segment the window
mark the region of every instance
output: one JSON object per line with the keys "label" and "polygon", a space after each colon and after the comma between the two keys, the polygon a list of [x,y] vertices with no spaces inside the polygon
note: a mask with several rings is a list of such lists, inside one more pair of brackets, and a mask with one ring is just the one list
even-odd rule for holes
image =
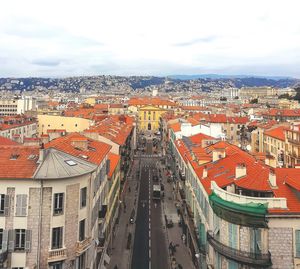
{"label": "window", "polygon": [[55,193],[54,196],[54,203],[53,210],[54,215],[64,214],[63,213],[63,209],[64,197],[64,193]]}
{"label": "window", "polygon": [[79,125],[75,124],[75,128],[76,127]]}
{"label": "window", "polygon": [[83,269],[87,268],[85,266],[85,253],[84,253],[78,257],[76,269]]}
{"label": "window", "polygon": [[228,233],[229,241],[229,245],[231,248],[235,248],[236,250],[237,246],[237,226],[234,224],[228,223]]}
{"label": "window", "polygon": [[4,215],[4,211],[5,205],[4,207],[5,201],[5,194],[0,194],[0,215]]}
{"label": "window", "polygon": [[85,219],[84,219],[80,221],[79,224],[79,241],[83,241],[85,238]]}
{"label": "window", "polygon": [[20,195],[16,195],[16,216],[26,216],[27,212],[27,195],[25,194],[18,194]]}
{"label": "window", "polygon": [[251,229],[250,232],[250,240],[251,244],[250,247],[250,251],[253,253],[261,253],[261,230],[257,229]]}
{"label": "window", "polygon": [[78,164],[72,160],[66,160],[65,162],[70,166],[75,166]]}
{"label": "window", "polygon": [[54,262],[56,263],[51,263],[49,264],[50,268],[51,269],[62,269],[63,267],[63,263],[61,262]]}
{"label": "window", "polygon": [[58,249],[62,248],[63,234],[63,227],[57,227],[52,229],[52,249]]}
{"label": "window", "polygon": [[16,229],[15,232],[15,245],[14,249],[17,250],[25,250],[25,242],[26,230],[24,229]]}
{"label": "window", "polygon": [[295,233],[295,245],[296,253],[296,257],[300,257],[300,230],[296,230]]}
{"label": "window", "polygon": [[228,269],[238,269],[238,264],[236,262],[229,260],[228,263]]}
{"label": "window", "polygon": [[80,192],[80,206],[81,208],[86,207],[87,189],[86,187],[85,187],[81,189]]}

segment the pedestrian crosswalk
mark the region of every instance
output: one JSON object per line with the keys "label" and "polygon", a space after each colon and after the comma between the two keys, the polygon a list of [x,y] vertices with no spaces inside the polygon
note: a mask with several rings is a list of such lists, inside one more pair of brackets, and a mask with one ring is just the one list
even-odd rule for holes
{"label": "pedestrian crosswalk", "polygon": [[155,158],[162,157],[162,154],[143,154],[136,157],[147,158]]}

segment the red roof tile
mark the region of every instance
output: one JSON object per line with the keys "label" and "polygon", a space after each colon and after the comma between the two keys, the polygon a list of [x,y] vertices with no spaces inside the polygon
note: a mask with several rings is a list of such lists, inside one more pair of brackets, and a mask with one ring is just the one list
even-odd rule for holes
{"label": "red roof tile", "polygon": [[[87,161],[91,162],[98,165],[101,163],[110,150],[111,146],[102,142],[96,141],[88,138],[78,133],[71,133],[66,136],[63,136],[55,139],[46,144],[45,143],[45,148],[54,148],[80,158],[83,158],[82,156],[87,156],[89,159],[84,158]],[[75,145],[74,141],[84,142],[85,140],[87,143],[87,148],[85,149],[80,148]]]}
{"label": "red roof tile", "polygon": [[264,134],[265,136],[269,136],[276,139],[283,141],[285,141],[285,133],[286,127],[282,126],[278,126],[280,127],[274,128],[270,130],[265,131]]}
{"label": "red roof tile", "polygon": [[120,156],[116,154],[110,153],[108,154],[108,158],[110,161],[110,168],[109,172],[108,177],[111,178],[120,160]]}
{"label": "red roof tile", "polygon": [[11,178],[21,179],[32,178],[38,166],[37,162],[39,157],[39,148],[31,146],[11,146],[5,145],[7,146],[0,146],[0,179]]}

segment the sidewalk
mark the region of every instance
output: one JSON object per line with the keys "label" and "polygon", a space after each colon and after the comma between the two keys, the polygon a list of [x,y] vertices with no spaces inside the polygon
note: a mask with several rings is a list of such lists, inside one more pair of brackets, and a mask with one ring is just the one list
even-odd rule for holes
{"label": "sidewalk", "polygon": [[[110,262],[107,268],[110,269],[114,269],[116,265],[118,269],[129,269],[132,252],[134,235],[135,228],[135,224],[129,224],[130,215],[137,202],[138,192],[138,182],[136,179],[136,172],[139,168],[139,160],[134,160],[133,166],[127,179],[128,181],[123,193],[120,198],[122,202],[119,209],[119,220],[117,225],[116,223],[116,232],[113,238],[112,253],[110,256]],[[132,234],[131,244],[130,249],[127,249],[128,233]],[[124,210],[124,202],[126,206],[126,210]],[[128,191],[130,186],[130,192]]]}
{"label": "sidewalk", "polygon": [[[166,169],[162,170],[162,168],[166,166],[161,165],[162,177],[162,181],[164,185],[165,189],[165,196],[163,206],[163,219],[165,219],[165,214],[167,217],[167,219],[172,219],[174,226],[171,228],[166,228],[166,233],[168,242],[168,248],[170,243],[177,246],[174,256],[170,256],[170,268],[181,268],[177,266],[179,264],[185,269],[191,269],[195,268],[194,264],[193,264],[189,249],[186,245],[184,245],[181,237],[182,235],[182,230],[178,224],[180,219],[177,213],[176,202],[174,198],[173,186],[173,182],[169,183],[167,181],[166,173]],[[171,263],[172,257],[176,258],[176,263]]]}

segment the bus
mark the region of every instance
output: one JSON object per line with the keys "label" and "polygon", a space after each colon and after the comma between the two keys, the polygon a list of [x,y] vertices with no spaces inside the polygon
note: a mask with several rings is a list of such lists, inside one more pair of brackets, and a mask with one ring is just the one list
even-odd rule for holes
{"label": "bus", "polygon": [[153,185],[153,200],[160,200],[161,196],[161,186],[159,185]]}

